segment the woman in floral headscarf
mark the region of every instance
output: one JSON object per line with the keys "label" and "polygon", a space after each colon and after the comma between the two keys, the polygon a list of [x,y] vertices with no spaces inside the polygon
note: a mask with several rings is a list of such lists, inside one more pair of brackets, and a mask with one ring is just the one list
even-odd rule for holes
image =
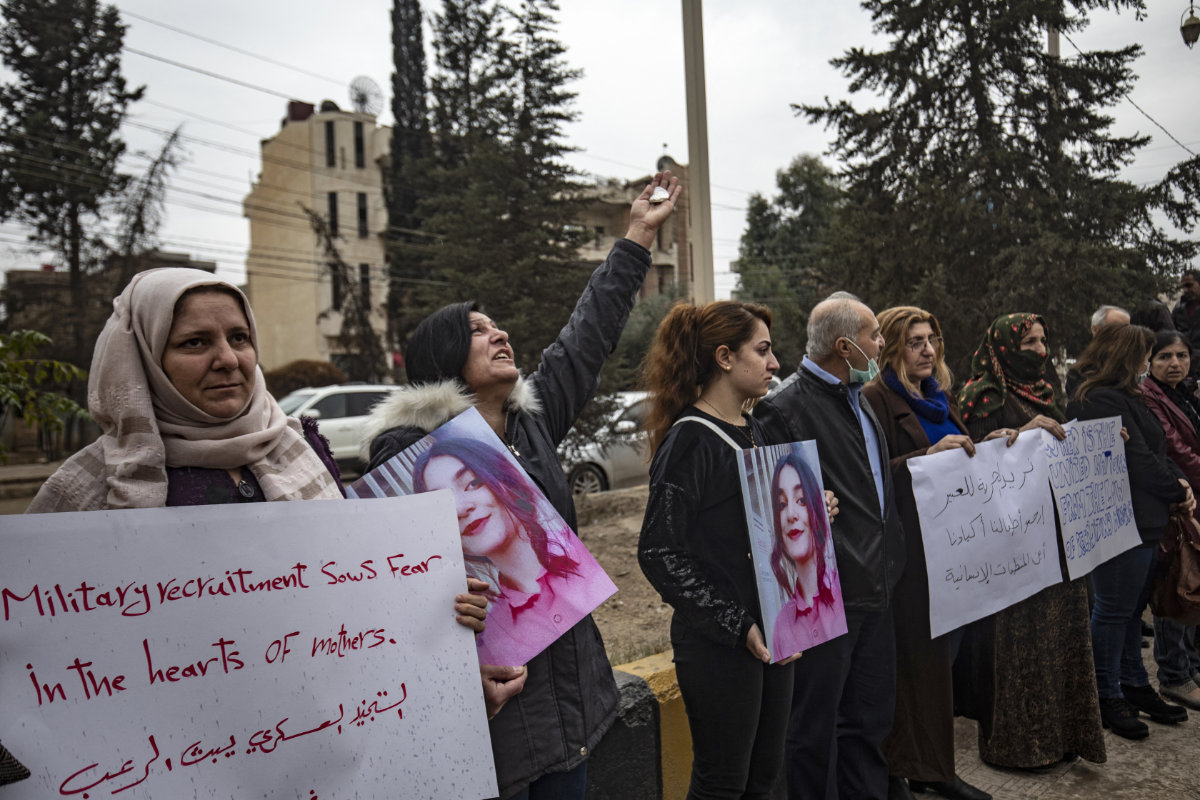
{"label": "woman in floral headscarf", "polygon": [[[1030,769],[1049,768],[1078,756],[1097,763],[1107,760],[1092,661],[1086,589],[1082,579],[1054,584],[1033,596],[969,626],[954,681],[961,711],[980,722],[979,749],[982,760],[996,766]],[[1011,446],[1021,432],[1041,427],[1061,439],[1065,418],[1055,394],[1056,380],[1048,353],[1045,320],[1032,313],[1002,315],[992,323],[972,359],[972,375],[959,394],[958,403],[969,434],[977,442],[996,430],[1008,431]]]}

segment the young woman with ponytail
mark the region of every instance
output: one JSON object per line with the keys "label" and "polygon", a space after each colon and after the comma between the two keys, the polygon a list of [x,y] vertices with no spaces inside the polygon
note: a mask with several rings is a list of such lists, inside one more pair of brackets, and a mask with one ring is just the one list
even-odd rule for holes
{"label": "young woman with ponytail", "polygon": [[693,764],[688,797],[770,797],[780,781],[792,685],[791,658],[773,666],[765,642],[736,462],[737,450],[767,444],[761,423],[745,413],[767,390],[778,365],[771,349],[769,309],[753,304],[724,301],[701,306],[676,305],[661,323],[643,366],[644,380],[652,398],[646,423],[653,452],[648,503],[639,544],[639,561],[647,578],[674,610],[670,631],[677,676],[689,721],[693,745]]}

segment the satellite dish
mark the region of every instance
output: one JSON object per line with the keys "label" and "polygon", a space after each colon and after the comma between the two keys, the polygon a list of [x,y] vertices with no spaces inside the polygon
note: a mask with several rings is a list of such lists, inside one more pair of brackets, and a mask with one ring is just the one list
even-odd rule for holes
{"label": "satellite dish", "polygon": [[383,95],[379,85],[369,77],[359,75],[352,80],[349,93],[351,104],[357,112],[377,116],[382,109]]}

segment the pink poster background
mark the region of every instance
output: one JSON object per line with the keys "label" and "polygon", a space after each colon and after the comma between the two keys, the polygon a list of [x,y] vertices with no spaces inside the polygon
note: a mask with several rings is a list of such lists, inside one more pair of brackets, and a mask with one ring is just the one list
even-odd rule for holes
{"label": "pink poster background", "polygon": [[809,441],[742,450],[739,464],[751,549],[765,629],[764,635],[774,663],[848,632],[833,542],[826,513],[816,442]]}
{"label": "pink poster background", "polygon": [[368,498],[388,497],[449,488],[454,492],[467,574],[489,583],[491,591],[485,632],[476,638],[481,664],[524,665],[616,592],[615,585],[476,410],[470,409],[442,426],[346,488],[349,497]]}

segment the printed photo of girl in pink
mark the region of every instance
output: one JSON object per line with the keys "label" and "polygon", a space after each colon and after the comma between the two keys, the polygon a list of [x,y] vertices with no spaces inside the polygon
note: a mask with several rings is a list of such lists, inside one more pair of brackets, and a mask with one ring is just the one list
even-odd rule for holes
{"label": "printed photo of girl in pink", "polygon": [[821,486],[799,449],[788,446],[787,452],[776,463],[771,484],[774,513],[773,537],[770,561],[772,573],[787,599],[774,619],[770,636],[772,654],[776,658],[786,657],[847,632],[841,594]]}
{"label": "printed photo of girl in pink", "polygon": [[808,441],[742,450],[738,465],[761,612],[773,664],[847,632],[844,608],[816,443]]}
{"label": "printed photo of girl in pink", "polygon": [[474,409],[459,415],[380,466],[347,489],[351,497],[383,497],[449,489],[453,494],[467,573],[489,584],[489,604],[485,630],[475,638],[482,664],[523,665],[574,626],[617,590],[614,584],[546,498]]}

